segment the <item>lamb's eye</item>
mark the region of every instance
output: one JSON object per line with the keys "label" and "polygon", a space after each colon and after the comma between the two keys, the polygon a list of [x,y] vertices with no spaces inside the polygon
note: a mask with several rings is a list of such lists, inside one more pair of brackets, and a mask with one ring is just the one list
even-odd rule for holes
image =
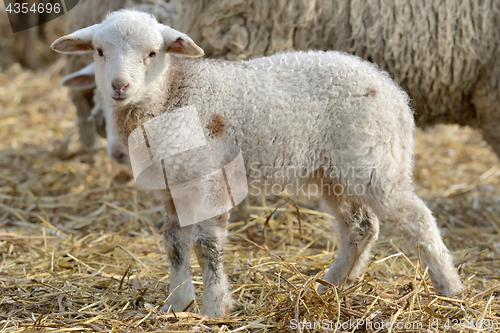
{"label": "lamb's eye", "polygon": [[149,53],[148,56],[150,58],[155,58],[156,56],[156,52],[153,51]]}
{"label": "lamb's eye", "polygon": [[97,51],[99,56],[104,56],[102,49],[98,48]]}

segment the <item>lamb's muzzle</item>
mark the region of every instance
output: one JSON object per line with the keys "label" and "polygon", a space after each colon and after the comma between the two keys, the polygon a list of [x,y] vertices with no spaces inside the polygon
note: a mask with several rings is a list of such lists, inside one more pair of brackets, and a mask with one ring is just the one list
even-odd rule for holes
{"label": "lamb's muzzle", "polygon": [[[351,281],[359,275],[369,257],[370,247],[377,238],[379,219],[389,222],[397,232],[419,249],[436,291],[448,295],[460,292],[463,288],[449,253],[442,240],[435,220],[423,201],[412,191],[413,139],[414,122],[408,96],[378,67],[356,57],[337,52],[303,52],[285,53],[241,63],[186,58],[181,56],[198,56],[204,53],[188,36],[160,24],[151,16],[143,13],[123,10],[109,15],[101,24],[75,32],[54,42],[53,48],[60,52],[94,52],[97,85],[113,109],[116,125],[124,143],[131,131],[157,116],[188,106],[196,106],[206,140],[232,142],[243,151],[250,190],[255,193],[268,185],[291,189],[301,188],[303,184],[315,185],[325,202],[332,211],[339,226],[341,243],[337,259],[325,276],[326,281],[339,285],[347,278]],[[228,280],[222,268],[222,256],[229,214],[225,213],[192,226],[181,228],[171,193],[167,190],[162,192],[165,205],[165,248],[171,264],[171,292],[178,287],[165,306],[181,312],[194,298],[194,289],[190,281],[189,249],[192,243],[202,269],[204,285],[202,313],[214,317],[227,315],[232,305]],[[125,100],[114,101],[111,82],[117,77],[125,78],[130,86]],[[152,50],[158,50],[154,58],[147,57]],[[102,57],[96,48],[102,49]]]}

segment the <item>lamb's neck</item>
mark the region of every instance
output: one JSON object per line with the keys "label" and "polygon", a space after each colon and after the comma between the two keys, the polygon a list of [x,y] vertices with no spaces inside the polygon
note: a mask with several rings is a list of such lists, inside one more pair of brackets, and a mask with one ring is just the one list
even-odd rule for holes
{"label": "lamb's neck", "polygon": [[164,101],[166,97],[165,86],[167,80],[168,72],[166,69],[156,76],[152,82],[143,87],[139,98],[135,99],[127,106],[140,109],[147,109],[156,108],[156,105],[160,104]]}
{"label": "lamb's neck", "polygon": [[128,143],[128,137],[133,130],[147,122],[149,120],[161,115],[164,109],[163,104],[165,97],[164,93],[158,92],[155,94],[151,94],[149,98],[144,98],[125,105],[115,106],[113,111],[118,132],[122,141],[126,146]]}
{"label": "lamb's neck", "polygon": [[168,112],[179,107],[185,106],[187,102],[189,89],[192,85],[193,64],[199,60],[193,59],[178,59],[172,56],[169,60],[169,67],[168,74],[164,76],[166,79],[163,86],[166,93],[164,99],[164,108],[163,112]]}
{"label": "lamb's neck", "polygon": [[179,59],[172,57],[167,57],[165,64],[165,70],[156,77],[153,83],[149,84],[140,98],[127,105],[131,107],[144,110],[148,113],[154,112],[155,116],[164,112],[168,112],[174,108],[182,106],[183,100],[190,86],[190,77],[192,73],[194,65],[199,60],[193,59]]}
{"label": "lamb's neck", "polygon": [[183,60],[171,58],[167,61],[165,72],[158,75],[153,84],[151,84],[146,94],[140,99],[126,105],[114,107],[114,112],[117,128],[121,136],[122,142],[126,143],[128,137],[133,130],[139,126],[165,112],[169,112],[176,108],[184,106],[187,101],[186,95],[190,86],[189,84],[192,68],[192,62],[197,60]]}

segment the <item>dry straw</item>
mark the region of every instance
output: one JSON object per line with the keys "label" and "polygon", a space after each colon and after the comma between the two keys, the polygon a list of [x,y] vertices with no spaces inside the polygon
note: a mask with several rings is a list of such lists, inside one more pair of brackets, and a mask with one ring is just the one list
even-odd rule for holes
{"label": "dry straw", "polygon": [[[168,296],[169,270],[161,239],[162,208],[152,196],[134,187],[130,171],[113,166],[101,148],[93,156],[79,150],[74,119],[75,112],[64,89],[58,86],[62,62],[58,61],[44,72],[32,73],[14,65],[0,73],[0,295],[0,332],[155,332],[159,331],[244,332],[421,332],[466,332],[479,331],[494,332],[500,329],[484,329],[489,324],[500,326],[500,196],[499,189],[500,163],[473,130],[440,126],[417,134],[415,186],[436,215],[446,242],[453,254],[467,288],[464,294],[449,298],[436,295],[416,252],[407,248],[403,240],[392,235],[388,226],[383,224],[380,238],[374,247],[372,258],[363,275],[351,286],[334,287],[321,279],[323,272],[334,259],[339,242],[331,226],[332,217],[320,210],[316,202],[303,202],[296,206],[293,201],[280,198],[268,201],[257,200],[244,211],[237,212],[229,228],[229,238],[225,258],[236,308],[228,319],[210,319],[195,313],[164,313],[159,310]],[[200,269],[193,255],[193,276],[197,296],[193,303],[195,309],[200,309],[202,285]],[[331,287],[325,294],[319,294],[314,290],[317,282]]]}

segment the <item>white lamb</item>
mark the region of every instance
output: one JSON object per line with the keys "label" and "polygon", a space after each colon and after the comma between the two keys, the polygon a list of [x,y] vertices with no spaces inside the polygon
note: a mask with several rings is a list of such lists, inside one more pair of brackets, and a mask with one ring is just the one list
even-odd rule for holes
{"label": "white lamb", "polygon": [[[98,129],[102,127],[101,123],[105,124],[104,133],[99,133],[107,139],[107,154],[115,163],[127,163],[129,160],[126,147],[122,144],[117,131],[115,122],[113,118],[113,111],[112,107],[107,100],[98,89],[93,89],[93,107],[90,113],[90,118],[95,121]],[[91,64],[78,71],[65,76],[61,81],[61,85],[65,86],[71,89],[80,90],[92,89],[96,87],[95,78],[95,64],[91,62]]]}
{"label": "white lamb", "polygon": [[[243,152],[250,187],[277,184],[283,188],[287,185],[314,184],[320,188],[323,199],[335,215],[339,227],[341,243],[337,258],[323,279],[340,286],[354,265],[349,277],[351,281],[361,273],[369,256],[370,247],[377,238],[379,229],[378,218],[386,221],[419,250],[436,291],[447,296],[461,291],[463,287],[431,212],[412,191],[413,139],[414,120],[408,97],[388,76],[374,65],[353,56],[337,52],[304,52],[286,53],[239,63],[218,60],[190,59],[181,56],[199,57],[204,52],[186,35],[158,23],[153,16],[135,11],[123,10],[109,14],[103,22],[61,37],[51,45],[54,50],[64,53],[94,52],[96,84],[112,106],[118,130],[125,145],[130,132],[150,119],[185,106],[195,106],[207,138],[212,141],[222,140],[236,144]],[[170,298],[164,308],[182,312],[193,300],[194,288],[190,278],[190,248],[193,243],[202,272],[204,285],[202,313],[214,317],[227,315],[232,307],[228,281],[223,268],[223,247],[229,213],[190,226],[180,227],[172,198],[168,190],[162,192],[165,205],[164,239],[171,270]]]}

